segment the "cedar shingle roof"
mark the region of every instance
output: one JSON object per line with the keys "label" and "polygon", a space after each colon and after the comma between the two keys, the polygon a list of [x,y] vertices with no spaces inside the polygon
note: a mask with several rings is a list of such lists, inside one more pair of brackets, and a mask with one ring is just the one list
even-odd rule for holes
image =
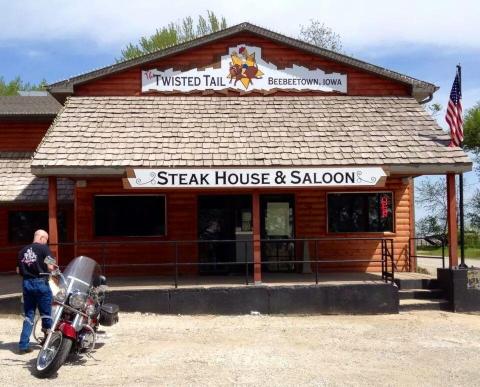
{"label": "cedar shingle roof", "polygon": [[[31,172],[30,167],[31,159],[34,153],[22,152],[0,152],[0,203],[5,202],[48,202],[48,182],[46,178],[35,177]],[[59,179],[58,186],[58,197],[59,201],[73,201],[73,183],[65,179]]]}
{"label": "cedar shingle roof", "polygon": [[452,170],[471,170],[471,162],[461,149],[448,147],[449,137],[413,98],[397,97],[304,96],[299,97],[165,97],[71,97],[39,146],[33,160],[32,169],[37,175],[83,173],[88,170],[93,174],[109,173],[121,174],[126,166],[139,167],[286,166],[382,165],[395,171],[415,169],[420,174],[440,168],[439,173]]}
{"label": "cedar shingle roof", "polygon": [[413,96],[420,101],[432,94],[439,88],[433,84],[419,80],[397,72],[359,60],[343,54],[310,44],[304,41],[286,36],[246,22],[192,40],[131,59],[98,69],[61,81],[49,85],[48,90],[54,94],[73,94],[73,86],[122,71],[140,65],[148,64],[179,53],[186,50],[204,45],[243,32],[249,32],[255,35],[294,47],[307,52],[314,54],[391,79],[411,85],[413,90]]}
{"label": "cedar shingle roof", "polygon": [[55,116],[61,108],[62,106],[59,102],[50,95],[46,96],[0,96],[0,117],[32,116]]}

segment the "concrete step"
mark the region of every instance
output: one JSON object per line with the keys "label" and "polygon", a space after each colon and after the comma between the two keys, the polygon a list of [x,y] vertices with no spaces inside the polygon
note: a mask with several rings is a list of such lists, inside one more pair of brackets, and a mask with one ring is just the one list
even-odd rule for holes
{"label": "concrete step", "polygon": [[434,278],[406,279],[401,279],[395,278],[395,282],[400,290],[411,289],[438,289],[438,280]]}
{"label": "concrete step", "polygon": [[416,311],[421,310],[436,310],[434,311],[443,310],[449,310],[449,302],[444,299],[431,300],[411,299],[401,299],[399,307],[400,312]]}
{"label": "concrete step", "polygon": [[444,293],[442,289],[404,289],[399,291],[399,296],[400,300],[415,299],[440,299],[444,297]]}

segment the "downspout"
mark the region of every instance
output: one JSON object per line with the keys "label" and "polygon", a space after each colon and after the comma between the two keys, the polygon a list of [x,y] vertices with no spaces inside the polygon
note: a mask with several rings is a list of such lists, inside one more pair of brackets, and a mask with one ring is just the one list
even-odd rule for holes
{"label": "downspout", "polygon": [[433,97],[433,93],[429,93],[431,94],[425,99],[421,101],[419,101],[419,104],[422,105],[430,102],[431,100],[432,102]]}

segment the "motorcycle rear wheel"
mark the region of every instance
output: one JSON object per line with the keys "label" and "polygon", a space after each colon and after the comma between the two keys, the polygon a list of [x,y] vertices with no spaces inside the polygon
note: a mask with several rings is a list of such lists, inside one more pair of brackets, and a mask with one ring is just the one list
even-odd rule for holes
{"label": "motorcycle rear wheel", "polygon": [[73,344],[73,340],[64,336],[59,332],[54,332],[50,341],[49,347],[45,349],[41,349],[37,357],[36,365],[33,374],[39,378],[47,378],[51,376],[63,365],[69,354]]}

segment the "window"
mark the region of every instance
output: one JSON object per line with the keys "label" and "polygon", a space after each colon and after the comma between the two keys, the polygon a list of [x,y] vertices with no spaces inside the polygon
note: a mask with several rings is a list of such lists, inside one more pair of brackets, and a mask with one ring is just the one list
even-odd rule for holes
{"label": "window", "polygon": [[154,236],[165,235],[165,196],[161,195],[134,195],[130,196],[124,195],[119,196],[115,195],[99,195],[94,197],[94,203],[95,213],[94,217],[95,233],[96,236]]}
{"label": "window", "polygon": [[388,231],[393,232],[393,194],[390,192],[378,192],[374,193],[334,193],[328,194],[328,232],[381,232]]}
{"label": "window", "polygon": [[[41,229],[48,231],[48,211],[42,210],[24,210],[22,211],[9,211],[8,216],[8,237],[10,243],[31,243],[33,239],[34,233],[36,230]],[[59,211],[57,216],[58,224],[59,241],[64,243],[67,239],[66,215],[64,211]]]}

